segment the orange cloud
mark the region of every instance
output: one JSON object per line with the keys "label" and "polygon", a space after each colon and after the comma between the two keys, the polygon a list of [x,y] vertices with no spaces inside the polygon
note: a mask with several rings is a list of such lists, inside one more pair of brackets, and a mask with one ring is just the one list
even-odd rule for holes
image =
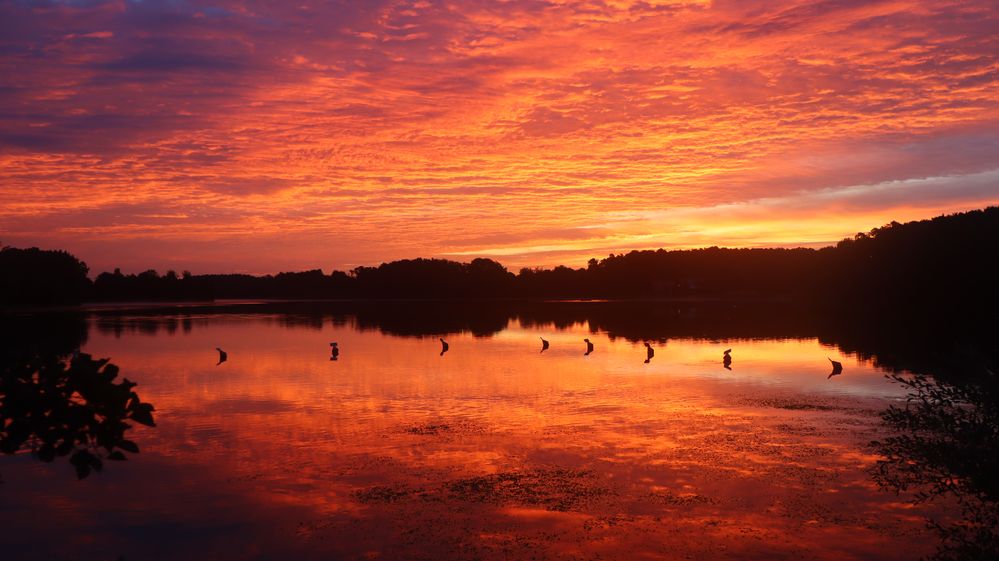
{"label": "orange cloud", "polygon": [[[55,246],[76,252],[96,269],[187,268],[198,272],[350,267],[403,257],[494,255],[510,266],[580,263],[611,250],[661,246],[822,244],[897,219],[919,218],[996,202],[999,187],[990,179],[999,159],[998,12],[993,5],[952,1],[570,2],[515,0],[508,2],[372,2],[357,6],[302,5],[247,8],[240,3],[17,4],[1,7],[0,73],[10,77],[0,91],[0,230],[5,244]],[[927,196],[944,179],[949,188]]]}

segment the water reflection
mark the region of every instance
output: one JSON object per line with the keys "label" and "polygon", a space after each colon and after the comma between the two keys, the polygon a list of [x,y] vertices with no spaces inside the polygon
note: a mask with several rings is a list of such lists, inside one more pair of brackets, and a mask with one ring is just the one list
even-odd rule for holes
{"label": "water reflection", "polygon": [[[16,462],[1,465],[24,485],[5,491],[0,517],[9,521],[10,548],[16,558],[141,558],[155,544],[160,559],[577,558],[910,559],[934,552],[939,539],[923,530],[926,517],[943,522],[963,513],[945,500],[910,504],[877,489],[869,476],[878,459],[867,443],[890,442],[877,414],[909,390],[884,380],[881,368],[931,368],[926,356],[950,351],[951,341],[910,332],[893,334],[894,323],[858,332],[794,310],[712,306],[581,304],[390,305],[294,303],[286,307],[270,304],[147,312],[95,311],[84,352],[108,357],[142,380],[143,397],[157,404],[157,430],[144,435],[142,458],[99,479],[105,489],[73,487]],[[42,516],[65,530],[66,542],[38,545]],[[221,377],[204,352],[218,343],[233,355]],[[851,373],[829,384],[826,357],[841,363]],[[435,341],[458,345],[440,361]],[[332,370],[328,362],[340,346],[350,351]],[[601,351],[579,356],[586,339]],[[741,361],[731,370],[731,348]]]}
{"label": "water reflection", "polygon": [[746,339],[794,339],[817,338],[824,344],[841,348],[845,352],[887,368],[925,359],[925,354],[940,351],[942,341],[984,339],[978,324],[955,323],[942,333],[941,318],[921,312],[917,317],[875,314],[861,321],[848,314],[866,311],[843,309],[842,314],[820,313],[786,304],[765,304],[634,302],[413,302],[297,302],[191,306],[145,310],[104,308],[93,311],[95,331],[118,338],[127,335],[173,335],[249,319],[282,327],[319,331],[332,327],[349,327],[355,331],[407,337],[422,337],[455,334],[470,334],[475,338],[496,337],[513,321],[527,329],[560,331],[581,328],[592,334],[605,333],[612,340],[663,343],[671,339],[735,340]]}
{"label": "water reflection", "polygon": [[884,458],[878,462],[874,480],[885,489],[908,497],[916,503],[956,501],[960,514],[931,519],[931,525],[941,536],[941,544],[932,558],[943,561],[999,559],[999,380],[988,367],[980,366],[957,383],[944,377],[931,378],[922,374],[891,374],[891,378],[909,392],[904,406],[892,406],[881,414],[884,423],[892,431],[890,436],[874,442],[874,446]]}
{"label": "water reflection", "polygon": [[102,471],[105,461],[123,461],[127,459],[124,452],[139,453],[138,445],[125,436],[132,426],[128,421],[154,427],[152,404],[144,403],[133,389],[137,385],[127,379],[116,381],[119,369],[106,359],[95,360],[88,354],[79,352],[79,346],[86,337],[77,318],[59,318],[42,322],[35,318],[0,321],[0,452],[11,456],[25,451],[46,464],[67,456],[80,480],[94,471]]}

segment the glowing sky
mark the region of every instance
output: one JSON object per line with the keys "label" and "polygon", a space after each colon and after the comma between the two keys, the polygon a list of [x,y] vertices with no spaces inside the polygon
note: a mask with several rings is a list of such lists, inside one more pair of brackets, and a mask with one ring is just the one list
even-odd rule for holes
{"label": "glowing sky", "polygon": [[560,1],[519,0],[311,2],[81,1],[62,2],[0,1],[0,243],[71,250],[96,270],[188,269],[203,272],[339,269],[407,257],[494,257],[508,266],[570,264],[624,250],[660,247],[822,245],[893,220],[905,221],[999,203],[999,3],[994,1],[872,0]]}

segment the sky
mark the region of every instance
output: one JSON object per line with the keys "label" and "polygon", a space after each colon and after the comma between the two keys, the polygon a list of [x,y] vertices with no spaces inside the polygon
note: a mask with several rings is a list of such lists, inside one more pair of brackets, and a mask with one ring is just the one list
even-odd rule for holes
{"label": "sky", "polygon": [[39,2],[0,0],[0,245],[68,250],[87,262],[92,270],[273,273],[281,270],[346,269],[403,258],[496,259],[513,270],[526,266],[585,265],[587,259],[641,248],[822,246],[895,220],[905,222],[999,203],[999,2],[926,0],[602,0],[498,0],[313,2],[89,1]]}

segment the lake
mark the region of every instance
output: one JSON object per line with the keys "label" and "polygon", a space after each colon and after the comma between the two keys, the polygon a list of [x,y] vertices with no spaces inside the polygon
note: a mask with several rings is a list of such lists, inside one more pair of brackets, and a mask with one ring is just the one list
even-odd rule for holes
{"label": "lake", "polygon": [[[0,514],[4,559],[178,559],[914,559],[933,554],[945,541],[926,521],[960,521],[962,512],[953,495],[921,503],[886,489],[877,464],[887,453],[873,444],[893,434],[881,414],[892,405],[904,407],[913,390],[886,376],[887,371],[906,373],[923,349],[902,350],[880,329],[843,329],[797,313],[710,306],[633,303],[548,303],[535,306],[443,304],[425,303],[370,305],[235,303],[231,306],[95,307],[78,316],[31,318],[36,325],[69,324],[63,354],[79,343],[82,352],[112,359],[145,402],[154,404],[156,427],[135,426],[129,434],[142,451],[78,481],[68,461],[39,462],[28,451],[0,458]],[[331,361],[330,342],[337,342],[341,354]],[[842,373],[834,376],[831,360],[842,363]],[[731,349],[732,364],[723,364],[724,350]],[[646,340],[656,353],[647,363]],[[228,354],[220,365],[216,346]],[[595,346],[587,356],[585,337]],[[440,337],[450,346],[442,355]]]}

